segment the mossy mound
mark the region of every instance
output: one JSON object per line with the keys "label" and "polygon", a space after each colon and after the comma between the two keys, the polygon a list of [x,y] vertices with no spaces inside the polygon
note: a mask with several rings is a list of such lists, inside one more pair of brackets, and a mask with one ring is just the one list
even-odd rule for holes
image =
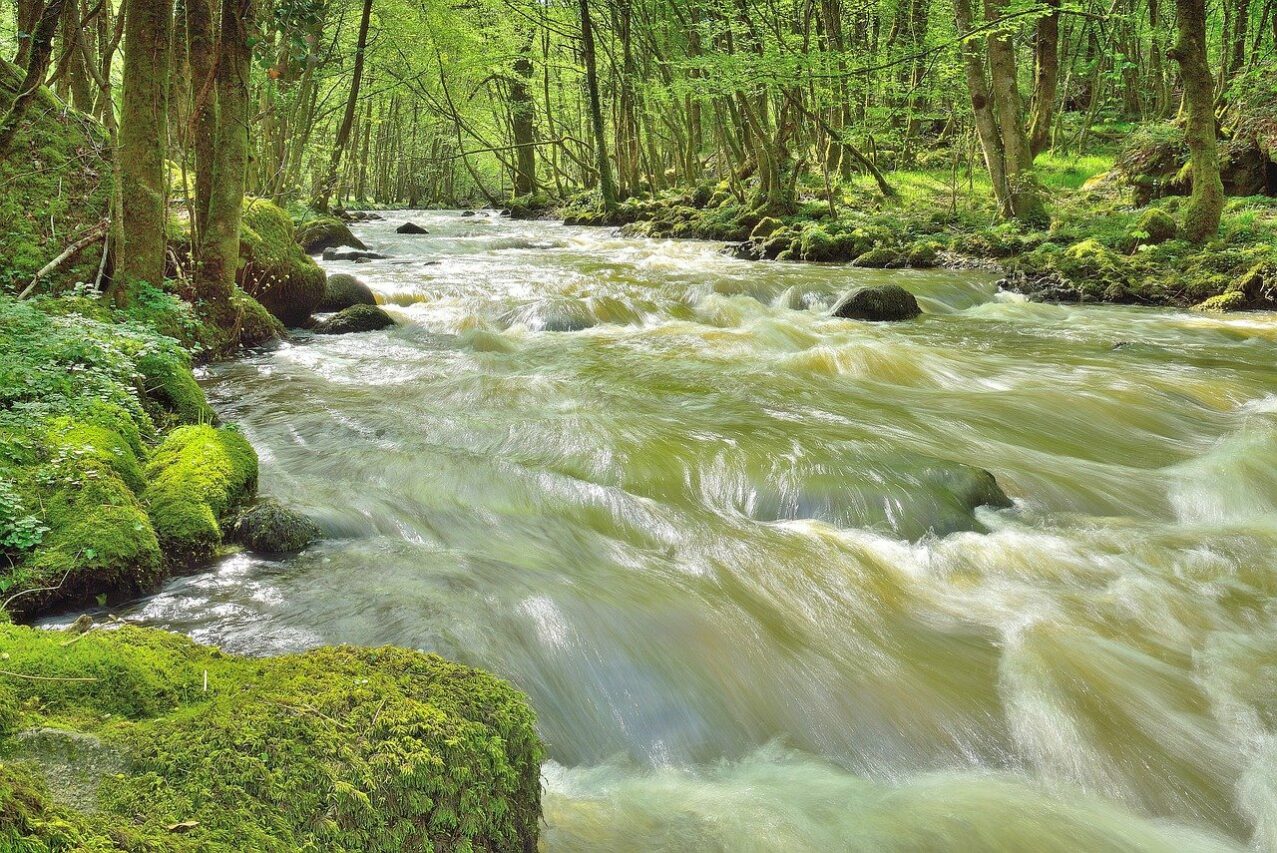
{"label": "mossy mound", "polygon": [[322,216],[303,222],[296,227],[295,238],[297,243],[307,255],[318,255],[326,248],[349,247],[364,250],[368,249],[367,245],[353,235],[346,223],[339,219],[329,216]]}
{"label": "mossy mound", "polygon": [[[110,311],[94,300],[42,299],[27,304],[0,297],[0,551],[0,586],[12,612],[22,617],[88,600],[99,594],[143,592],[162,579],[166,562],[152,517],[162,506],[151,499],[159,475],[168,468],[169,450],[147,464],[151,448],[168,428],[178,437],[194,433],[221,436],[239,469],[255,466],[255,458],[243,439],[207,425],[215,417],[190,371],[189,358],[177,342],[133,321],[112,322]],[[180,562],[194,553],[208,554],[210,545],[195,549],[167,532],[162,541],[182,546]],[[240,476],[231,490],[237,500],[253,478]],[[177,440],[172,437],[162,447],[171,448]],[[205,537],[215,547],[221,538]]]}
{"label": "mossy mound", "polygon": [[147,484],[143,496],[156,534],[166,554],[179,563],[192,564],[208,559],[223,541],[222,526],[232,514],[255,490],[257,477],[257,457],[244,436],[230,429],[196,425],[175,429],[157,449],[147,467]]}
{"label": "mossy mound", "polygon": [[1174,217],[1164,210],[1159,208],[1151,208],[1139,217],[1136,226],[1135,243],[1143,245],[1158,245],[1175,238],[1179,230],[1178,225]]}
{"label": "mossy mound", "polygon": [[[543,753],[525,697],[495,677],[426,654],[400,649],[327,648],[281,658],[243,659],[198,645],[181,636],[148,629],[91,630],[68,644],[66,634],[0,624],[0,646],[8,655],[0,682],[0,754],[0,848],[8,850],[134,850],[213,853],[311,850],[352,851],[454,850],[525,851],[535,849],[539,818],[539,772]],[[118,755],[123,771],[96,779],[95,811],[79,811],[46,766],[24,754],[18,733],[36,729],[72,732],[95,739],[96,748]]]}
{"label": "mossy mound", "polygon": [[888,284],[858,288],[843,296],[831,310],[832,316],[849,319],[880,321],[897,321],[911,319],[920,315],[921,310],[915,297],[903,288],[897,285]]}
{"label": "mossy mound", "polygon": [[293,325],[303,323],[316,308],[323,296],[326,279],[324,272],[296,243],[293,222],[284,210],[265,199],[245,198],[241,237],[241,269],[238,277],[240,286],[283,323]]}
{"label": "mossy mound", "polygon": [[[19,293],[40,269],[62,251],[69,242],[106,217],[111,193],[110,151],[105,135],[97,122],[73,110],[42,88],[16,135],[11,153],[0,162],[0,292]],[[102,243],[96,243],[80,251],[72,261],[51,277],[44,292],[59,291],[75,281],[94,281],[100,259]],[[0,101],[7,103],[24,76],[10,63],[0,59]]]}

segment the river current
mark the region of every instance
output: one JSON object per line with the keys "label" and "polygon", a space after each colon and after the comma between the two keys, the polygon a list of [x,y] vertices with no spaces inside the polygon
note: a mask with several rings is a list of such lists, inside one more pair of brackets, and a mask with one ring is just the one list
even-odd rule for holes
{"label": "river current", "polygon": [[[325,264],[367,281],[400,324],[387,332],[308,338],[211,370],[205,386],[223,417],[239,424],[262,456],[261,490],[314,517],[328,538],[286,561],[238,554],[128,607],[126,617],[247,654],[275,654],[327,643],[394,644],[429,650],[500,673],[531,696],[547,746],[544,851],[1157,851],[1277,849],[1277,316],[1035,304],[997,292],[988,273],[890,271],[732,260],[711,243],[627,239],[607,230],[445,212],[398,214],[354,228],[386,261]],[[829,318],[830,301],[857,284],[889,281],[913,291],[926,312],[916,321],[882,325]],[[961,497],[975,468],[992,472],[1014,506],[972,508]],[[409,215],[429,236],[393,233]]]}

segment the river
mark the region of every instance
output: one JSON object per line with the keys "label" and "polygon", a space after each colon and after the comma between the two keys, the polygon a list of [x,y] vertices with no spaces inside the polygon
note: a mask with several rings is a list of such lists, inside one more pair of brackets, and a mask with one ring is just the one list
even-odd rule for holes
{"label": "river", "polygon": [[[126,616],[238,652],[269,655],[326,643],[393,644],[425,649],[497,672],[530,694],[547,744],[544,851],[1167,851],[1277,848],[1277,316],[1035,304],[996,291],[986,272],[890,271],[732,260],[710,243],[626,239],[608,231],[445,212],[411,214],[431,235],[397,236],[404,213],[354,229],[389,260],[326,265],[366,280],[401,324],[391,331],[307,338],[214,369],[204,378],[212,401],[260,450],[262,491],[312,515],[329,538],[288,561],[236,555],[128,607]],[[917,294],[925,313],[918,321],[881,325],[828,318],[830,300],[857,283],[895,281]],[[960,496],[974,468],[991,470],[1015,506],[971,510]]]}

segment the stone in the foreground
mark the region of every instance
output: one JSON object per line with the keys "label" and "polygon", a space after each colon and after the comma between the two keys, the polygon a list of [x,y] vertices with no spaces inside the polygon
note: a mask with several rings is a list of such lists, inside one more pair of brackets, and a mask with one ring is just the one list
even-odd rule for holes
{"label": "stone in the foreground", "polygon": [[288,553],[298,551],[320,538],[322,534],[318,527],[306,516],[290,509],[271,498],[261,498],[251,507],[242,512],[233,526],[231,537],[234,541],[255,552],[270,554]]}
{"label": "stone in the foreground", "polygon": [[833,316],[848,319],[880,321],[899,321],[915,318],[921,314],[921,310],[915,297],[899,285],[887,284],[859,288],[843,296],[832,309]]}
{"label": "stone in the foreground", "polygon": [[[540,815],[539,776],[543,752],[532,711],[519,691],[493,676],[427,654],[396,648],[329,647],[284,657],[252,659],[233,656],[165,631],[128,627],[78,635],[0,624],[0,646],[6,653],[0,691],[0,848],[21,850],[154,850],[211,853],[252,850],[400,851],[405,850],[480,850],[524,853],[535,849]],[[80,780],[70,790],[43,751],[25,748],[23,733],[56,731],[87,740],[119,770]],[[74,808],[91,801],[92,811]]]}
{"label": "stone in the foreground", "polygon": [[406,222],[396,228],[396,233],[407,235],[426,235],[430,232],[423,227],[413,222]]}
{"label": "stone in the foreground", "polygon": [[314,333],[333,335],[373,331],[393,326],[395,322],[387,313],[378,307],[367,305],[355,305],[340,311],[331,317],[319,322],[314,328]]}
{"label": "stone in the foreground", "polygon": [[340,311],[355,305],[376,305],[376,300],[370,288],[356,277],[342,272],[328,276],[324,295],[316,310],[324,313]]}

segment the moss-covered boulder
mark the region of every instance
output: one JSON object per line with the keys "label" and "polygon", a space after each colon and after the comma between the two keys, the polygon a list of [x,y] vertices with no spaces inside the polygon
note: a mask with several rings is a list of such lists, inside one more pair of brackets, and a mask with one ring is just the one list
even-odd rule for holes
{"label": "moss-covered boulder", "polygon": [[831,312],[833,316],[848,319],[880,321],[899,321],[915,318],[921,314],[921,310],[915,297],[899,285],[888,284],[858,288],[843,296],[834,306]]}
{"label": "moss-covered boulder", "polygon": [[854,265],[867,268],[886,268],[903,266],[904,260],[900,252],[887,246],[879,245],[857,256],[854,261]]}
{"label": "moss-covered boulder", "polygon": [[1151,208],[1139,217],[1136,226],[1136,242],[1140,244],[1153,245],[1158,245],[1175,238],[1178,232],[1178,223],[1169,213],[1160,208]]}
{"label": "moss-covered boulder", "polygon": [[238,516],[231,531],[233,541],[253,551],[270,554],[298,551],[320,538],[322,534],[317,525],[305,516],[284,506],[274,499],[262,498]]}
{"label": "moss-covered boulder", "polygon": [[307,255],[318,255],[326,248],[347,247],[359,249],[369,248],[352,233],[346,223],[339,219],[329,216],[322,216],[304,222],[297,226],[295,236],[297,243]]}
{"label": "moss-covered boulder", "polygon": [[395,322],[383,309],[373,306],[360,304],[344,309],[316,324],[313,331],[318,334],[330,335],[358,333],[378,330],[394,326]]}
{"label": "moss-covered boulder", "polygon": [[324,272],[296,242],[293,224],[287,213],[266,199],[248,198],[244,202],[244,211],[241,235],[241,267],[238,277],[240,286],[285,324],[296,325],[305,321],[316,308],[323,296],[326,279]]}
{"label": "moss-covered boulder", "polygon": [[339,273],[328,276],[323,298],[315,310],[322,312],[336,312],[357,305],[377,305],[376,299],[370,288],[356,277],[348,274]]}
{"label": "moss-covered boulder", "polygon": [[[0,160],[0,293],[22,291],[38,270],[58,255],[72,239],[87,232],[107,215],[111,194],[109,141],[98,123],[65,105],[46,89],[41,88],[15,135],[11,152]],[[50,278],[41,292],[56,292],[77,281],[94,281],[101,254],[101,242],[86,246]],[[16,66],[0,59],[0,104],[7,105],[24,77]]]}
{"label": "moss-covered boulder", "polygon": [[[131,627],[75,635],[0,624],[0,646],[6,653],[0,695],[0,850],[164,851],[171,853],[302,850],[381,853],[414,850],[520,852],[535,850],[540,816],[539,777],[543,755],[531,709],[520,692],[492,676],[427,654],[394,648],[326,648],[288,657],[249,659],[227,655],[176,634]],[[95,790],[69,790],[42,750],[26,748],[28,732],[64,732],[63,739],[89,741],[119,769],[96,778]],[[95,809],[75,808],[91,795]]]}
{"label": "moss-covered boulder", "polygon": [[175,429],[156,450],[147,466],[147,484],[142,496],[157,537],[170,561],[182,565],[190,565],[208,559],[223,542],[223,527],[237,508],[254,493],[257,477],[257,456],[243,436],[230,429],[199,425]]}
{"label": "moss-covered boulder", "polygon": [[786,226],[780,219],[773,217],[763,217],[751,231],[749,237],[751,241],[763,242],[774,235],[776,232],[784,230]]}

